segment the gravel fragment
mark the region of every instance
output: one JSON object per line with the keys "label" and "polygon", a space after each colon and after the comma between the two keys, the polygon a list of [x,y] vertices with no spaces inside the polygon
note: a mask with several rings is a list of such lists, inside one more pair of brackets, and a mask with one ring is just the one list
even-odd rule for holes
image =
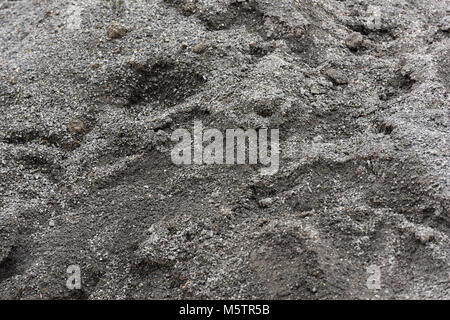
{"label": "gravel fragment", "polygon": [[354,32],[348,36],[345,42],[346,46],[351,50],[353,51],[357,51],[362,46],[364,39],[362,34],[358,32]]}
{"label": "gravel fragment", "polygon": [[120,23],[114,22],[108,26],[106,31],[107,35],[108,38],[112,39],[116,39],[124,37],[128,31],[128,29]]}
{"label": "gravel fragment", "polygon": [[348,83],[348,80],[346,76],[342,71],[335,69],[328,69],[325,74],[327,75],[327,76],[334,84],[339,85],[343,85]]}
{"label": "gravel fragment", "polygon": [[199,43],[195,45],[192,50],[193,50],[194,53],[199,54],[200,54],[206,51],[208,47],[209,46],[205,43]]}
{"label": "gravel fragment", "polygon": [[442,31],[446,32],[450,32],[450,14],[449,16],[445,16],[441,21],[439,26]]}
{"label": "gravel fragment", "polygon": [[83,133],[83,132],[85,129],[85,125],[83,121],[79,119],[72,119],[71,121],[70,119],[68,126],[67,125],[68,131],[72,134],[76,134]]}
{"label": "gravel fragment", "polygon": [[264,198],[266,199],[261,199],[259,202],[259,206],[263,208],[266,208],[271,206],[276,201],[272,198]]}

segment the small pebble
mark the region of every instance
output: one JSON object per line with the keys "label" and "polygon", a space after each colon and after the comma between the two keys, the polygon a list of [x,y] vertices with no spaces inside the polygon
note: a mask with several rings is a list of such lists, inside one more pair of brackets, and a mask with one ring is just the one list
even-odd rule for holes
{"label": "small pebble", "polygon": [[314,143],[319,143],[323,142],[323,137],[320,135],[318,135],[314,137],[313,140]]}
{"label": "small pebble", "polygon": [[73,119],[69,121],[68,127],[68,131],[72,134],[82,133],[85,129],[85,127],[84,122],[78,119]]}
{"label": "small pebble", "polygon": [[93,70],[98,69],[101,65],[101,63],[95,62],[97,63],[92,63],[91,66],[92,71]]}
{"label": "small pebble", "polygon": [[362,34],[358,32],[353,32],[355,33],[350,34],[348,38],[346,39],[345,43],[348,48],[353,51],[355,51],[359,49],[362,45],[364,40]]}
{"label": "small pebble", "polygon": [[325,73],[328,78],[335,84],[338,85],[343,85],[348,83],[348,80],[345,74],[339,70],[335,69],[328,69]]}
{"label": "small pebble", "polygon": [[128,32],[128,29],[124,26],[120,24],[115,22],[116,23],[113,23],[107,27],[107,34],[108,38],[112,39],[116,39],[121,38]]}
{"label": "small pebble", "polygon": [[265,208],[269,207],[274,203],[274,199],[272,198],[266,198],[259,201],[259,206],[263,208]]}
{"label": "small pebble", "polygon": [[199,43],[195,45],[193,49],[193,52],[199,54],[203,53],[208,47],[208,45],[204,43]]}
{"label": "small pebble", "polygon": [[423,244],[425,244],[433,240],[434,239],[434,235],[432,231],[426,230],[420,230],[415,233],[416,239],[420,241]]}
{"label": "small pebble", "polygon": [[441,31],[448,32],[450,32],[450,16],[445,16],[441,21],[439,26]]}

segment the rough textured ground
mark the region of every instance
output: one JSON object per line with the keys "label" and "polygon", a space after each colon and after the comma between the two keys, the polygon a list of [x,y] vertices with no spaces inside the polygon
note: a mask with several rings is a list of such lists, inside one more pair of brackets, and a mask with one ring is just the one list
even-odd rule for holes
{"label": "rough textured ground", "polygon": [[[156,298],[373,299],[450,298],[450,32],[450,1],[446,0],[123,0],[62,1],[51,0],[0,0],[0,299]],[[280,170],[275,176],[259,176],[258,166],[174,166],[170,160],[171,134],[177,128],[191,128],[196,118],[209,128],[280,128],[282,157]],[[75,263],[81,266],[83,289],[76,291],[66,289],[66,268]],[[368,289],[366,268],[372,264],[381,267],[381,290]]]}

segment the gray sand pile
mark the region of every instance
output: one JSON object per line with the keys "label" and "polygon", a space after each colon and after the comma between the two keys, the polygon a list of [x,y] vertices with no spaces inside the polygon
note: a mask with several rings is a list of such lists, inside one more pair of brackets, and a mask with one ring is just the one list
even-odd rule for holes
{"label": "gray sand pile", "polygon": [[[335,299],[450,298],[450,32],[450,1],[446,0],[166,0],[24,1],[0,0],[0,299],[196,298]],[[176,166],[171,162],[172,132],[178,128],[191,129],[196,119],[209,128],[280,128],[281,160],[279,173],[261,177],[258,165],[204,165]],[[66,287],[66,268],[78,264],[82,273],[82,290],[71,290]],[[370,287],[370,265],[380,269],[380,289]]]}

